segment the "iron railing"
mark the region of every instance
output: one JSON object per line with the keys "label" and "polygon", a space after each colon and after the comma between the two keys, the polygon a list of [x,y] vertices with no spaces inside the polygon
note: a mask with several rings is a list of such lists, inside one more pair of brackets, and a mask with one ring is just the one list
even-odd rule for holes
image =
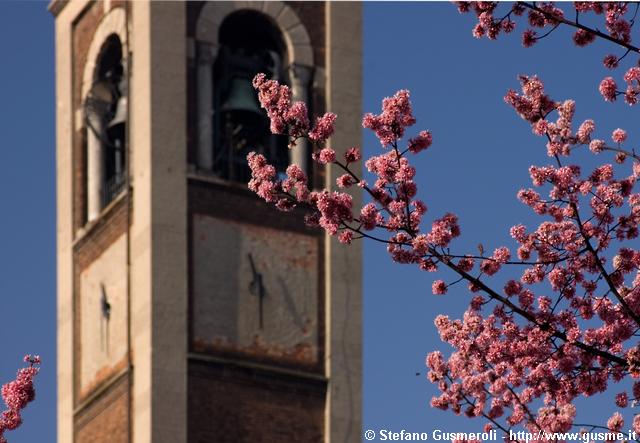
{"label": "iron railing", "polygon": [[102,208],[106,207],[114,198],[121,193],[125,186],[125,173],[117,173],[106,181],[103,186],[102,201]]}

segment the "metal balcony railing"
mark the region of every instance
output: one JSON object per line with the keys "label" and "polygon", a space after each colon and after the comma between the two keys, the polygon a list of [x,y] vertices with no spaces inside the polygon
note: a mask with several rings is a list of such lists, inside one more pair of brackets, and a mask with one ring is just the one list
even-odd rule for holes
{"label": "metal balcony railing", "polygon": [[124,188],[125,184],[125,177],[124,173],[120,173],[114,175],[105,182],[103,187],[102,204],[103,208],[107,206]]}

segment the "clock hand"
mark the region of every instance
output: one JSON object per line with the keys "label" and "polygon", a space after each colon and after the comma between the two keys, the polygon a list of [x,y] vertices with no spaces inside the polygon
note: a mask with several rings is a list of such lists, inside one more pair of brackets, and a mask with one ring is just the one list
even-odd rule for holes
{"label": "clock hand", "polygon": [[256,267],[251,253],[249,253],[248,256],[253,276],[253,278],[249,285],[249,290],[251,294],[257,296],[259,300],[259,329],[263,329],[263,299],[265,294],[262,276],[262,274],[258,272]]}
{"label": "clock hand", "polygon": [[[109,323],[111,311],[111,305],[108,300],[105,287],[103,283],[100,284],[101,296],[100,302],[102,318],[100,323],[101,325],[101,334],[103,346],[106,348],[107,356],[109,353]],[[106,329],[106,334],[104,330],[104,329]]]}
{"label": "clock hand", "polygon": [[110,319],[111,307],[110,303],[108,301],[104,284],[101,283],[101,311],[103,318],[104,318],[108,321]]}

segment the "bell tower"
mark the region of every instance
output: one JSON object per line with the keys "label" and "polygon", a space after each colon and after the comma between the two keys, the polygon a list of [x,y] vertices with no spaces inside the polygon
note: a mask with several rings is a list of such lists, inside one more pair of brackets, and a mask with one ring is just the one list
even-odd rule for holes
{"label": "bell tower", "polygon": [[313,116],[335,111],[340,121],[331,146],[339,153],[360,143],[361,87],[361,5],[349,2],[293,2],[271,1],[179,2],[53,0],[48,7],[56,20],[58,324],[58,443],[245,442],[353,442],[361,440],[361,252],[357,244],[347,248],[318,230],[305,227],[302,212],[282,213],[262,202],[248,190],[247,152],[261,151],[281,173],[292,161],[306,170],[315,187],[334,187],[339,171],[311,163],[310,147],[301,141],[291,150],[285,137],[273,135],[250,82],[258,71],[291,87],[294,100],[306,101]]}

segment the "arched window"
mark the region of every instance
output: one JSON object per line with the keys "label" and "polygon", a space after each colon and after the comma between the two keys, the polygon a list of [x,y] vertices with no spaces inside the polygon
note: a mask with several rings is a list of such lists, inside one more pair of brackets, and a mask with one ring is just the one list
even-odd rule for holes
{"label": "arched window", "polygon": [[101,47],[95,62],[92,81],[83,103],[87,130],[87,213],[88,221],[95,219],[103,208],[109,204],[124,188],[125,181],[127,102],[127,86],[123,58],[122,42],[117,34],[111,34],[105,40]]}
{"label": "arched window", "polygon": [[246,162],[247,152],[254,151],[264,154],[279,172],[284,172],[289,162],[286,136],[272,135],[269,130],[269,122],[257,99],[257,93],[252,86],[252,79],[258,72],[263,72],[282,83],[287,83],[284,67],[288,65],[286,58],[285,44],[280,32],[267,16],[253,10],[241,10],[228,15],[219,28],[219,48],[213,71],[213,82],[215,86],[213,96],[213,172],[220,177],[232,181],[247,182],[251,175]]}
{"label": "arched window", "polygon": [[[235,2],[205,2],[196,23],[196,82],[197,106],[195,124],[197,131],[195,170],[205,173],[214,173],[224,178],[247,183],[249,170],[245,167],[248,143],[238,142],[234,135],[242,127],[227,124],[232,107],[243,103],[245,108],[252,109],[257,105],[257,94],[249,100],[238,100],[250,96],[248,87],[255,71],[264,72],[291,86],[293,101],[309,102],[311,85],[315,70],[314,55],[308,32],[294,10],[284,2],[276,0],[265,2],[257,1]],[[289,163],[295,163],[308,172],[309,147],[306,140],[299,140],[295,149],[287,150],[285,137],[269,137],[266,117],[259,135],[251,144],[252,149],[264,152],[271,162],[282,172]]]}

